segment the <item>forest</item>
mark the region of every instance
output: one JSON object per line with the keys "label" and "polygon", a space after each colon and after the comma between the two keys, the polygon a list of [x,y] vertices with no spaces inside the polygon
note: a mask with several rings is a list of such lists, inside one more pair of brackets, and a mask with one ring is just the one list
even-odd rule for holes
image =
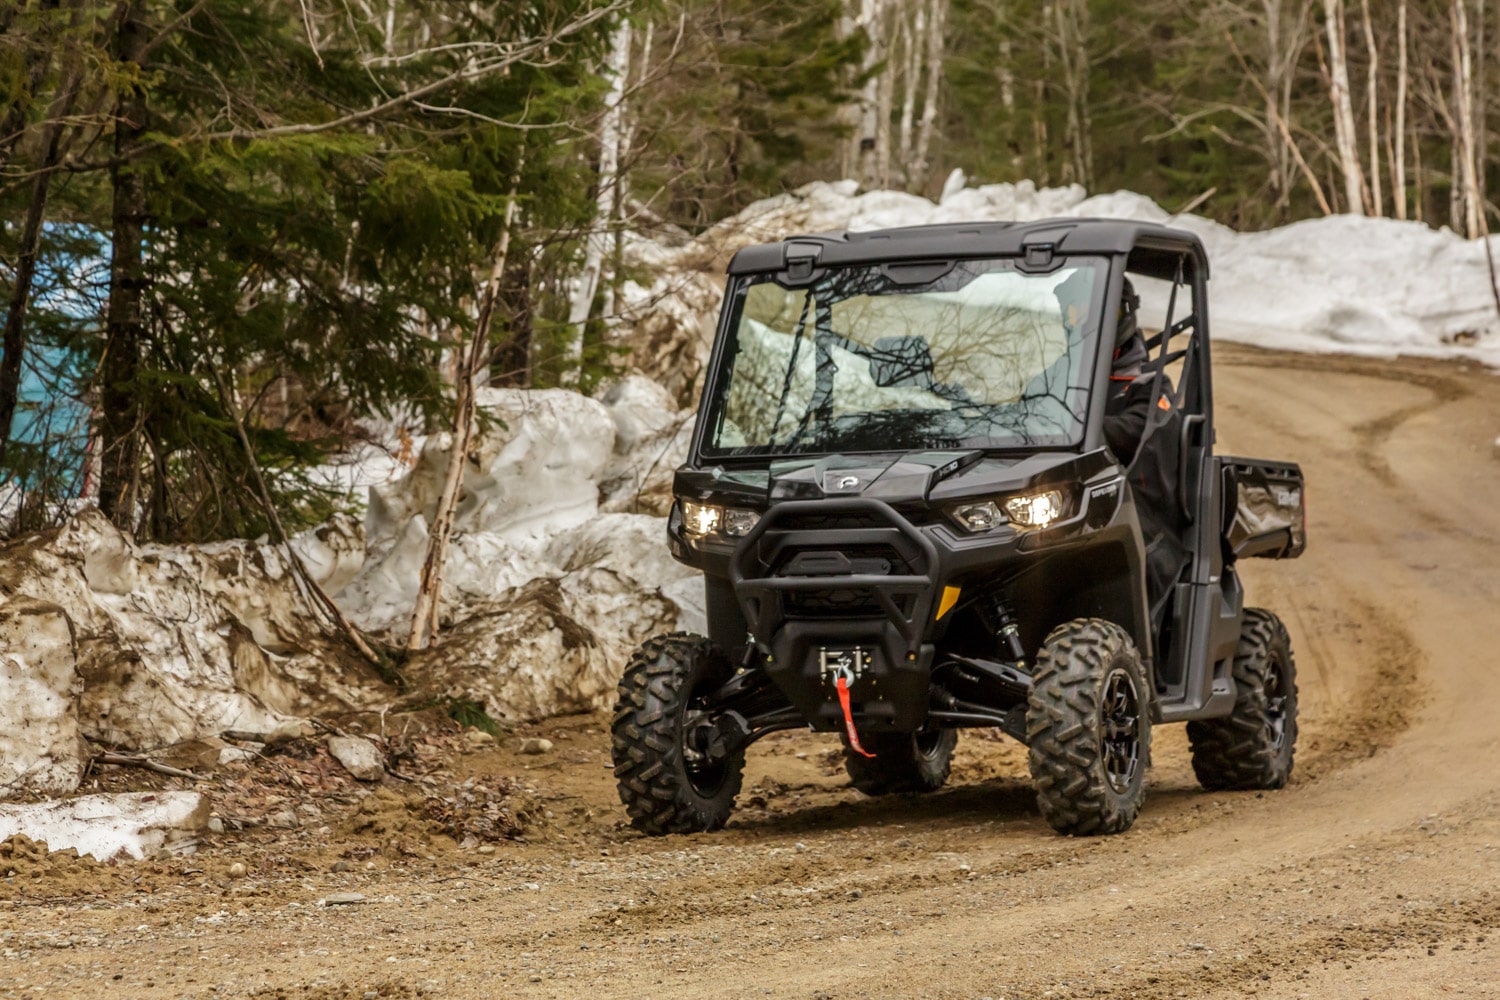
{"label": "forest", "polygon": [[635,277],[622,254],[628,240],[696,233],[763,197],[832,178],[935,197],[953,170],[978,183],[1016,181],[1133,191],[1246,231],[1339,213],[1417,220],[1477,239],[1495,218],[1492,100],[1500,82],[1500,14],[1483,0],[540,0],[482,3],[449,0],[0,0],[0,298],[5,303],[0,382],[0,510],[6,535],[52,525],[85,500],[141,540],[197,541],[285,532],[323,520],[344,498],[318,486],[308,471],[375,426],[395,421],[471,434],[482,385],[595,388],[620,371],[618,291]]}

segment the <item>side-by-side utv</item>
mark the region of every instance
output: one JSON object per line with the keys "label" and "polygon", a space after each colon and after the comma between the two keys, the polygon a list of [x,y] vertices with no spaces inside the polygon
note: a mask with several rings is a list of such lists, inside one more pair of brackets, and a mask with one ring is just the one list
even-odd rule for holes
{"label": "side-by-side utv", "polygon": [[[704,572],[707,636],[678,633],[648,640],[624,672],[612,732],[616,776],[632,824],[650,834],[718,829],[732,812],[748,746],[766,733],[800,727],[840,734],[852,783],[866,794],[931,791],[944,784],[959,728],[996,728],[1026,744],[1042,817],[1065,834],[1119,833],[1132,824],[1142,803],[1152,724],[1187,721],[1195,772],[1207,789],[1275,789],[1288,781],[1297,733],[1297,689],[1288,633],[1273,613],[1245,606],[1237,559],[1296,557],[1304,547],[1303,476],[1296,464],[1215,456],[1205,250],[1196,235],[1157,225],[1100,219],[978,223],[801,237],[744,249],[734,256],[689,458],[677,472],[667,541],[675,558]],[[1154,325],[1139,307],[1138,284],[1162,310]]]}

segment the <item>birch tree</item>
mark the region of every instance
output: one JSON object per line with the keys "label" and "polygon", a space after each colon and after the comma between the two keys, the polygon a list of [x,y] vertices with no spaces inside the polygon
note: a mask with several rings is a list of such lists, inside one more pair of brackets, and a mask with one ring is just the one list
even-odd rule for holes
{"label": "birch tree", "polygon": [[877,153],[883,132],[888,134],[889,120],[883,120],[880,111],[880,74],[875,73],[877,66],[887,58],[884,29],[886,0],[860,0],[860,11],[856,26],[864,32],[866,47],[861,66],[864,78],[858,103],[859,114],[857,131],[851,136],[851,162],[855,165],[859,182],[868,189],[880,186],[880,167]]}
{"label": "birch tree", "polygon": [[443,484],[429,529],[427,550],[421,572],[406,648],[409,653],[424,649],[438,636],[441,607],[441,581],[451,537],[455,512],[467,463],[477,416],[477,390],[479,381],[488,368],[491,330],[507,265],[516,208],[519,180],[519,169],[506,202],[503,226],[488,279],[483,288],[475,329],[469,343],[458,351],[460,364],[455,383],[455,400],[448,461]]}
{"label": "birch tree", "polygon": [[1379,118],[1378,107],[1379,57],[1370,10],[1369,0],[1361,0],[1362,27],[1367,49],[1367,112],[1369,167],[1370,207],[1373,214],[1378,217],[1384,215],[1379,156]]}
{"label": "birch tree", "polygon": [[945,38],[949,0],[931,0],[930,15],[927,29],[924,66],[925,82],[922,113],[918,129],[910,188],[917,191],[925,187],[930,171],[930,149],[937,121],[939,96],[943,77],[944,58],[946,53]]}
{"label": "birch tree", "polygon": [[1405,147],[1408,77],[1408,51],[1407,0],[1399,0],[1397,22],[1398,45],[1397,90],[1393,134],[1394,146],[1393,163],[1393,200],[1397,219],[1406,220],[1407,214]]}
{"label": "birch tree", "polygon": [[1352,214],[1365,214],[1365,184],[1358,154],[1355,122],[1350,92],[1346,45],[1346,34],[1343,0],[1322,0],[1325,11],[1325,26],[1329,49],[1329,78],[1330,94],[1333,110],[1338,159],[1343,181],[1346,201],[1346,210]]}
{"label": "birch tree", "polygon": [[1482,208],[1476,171],[1475,118],[1468,24],[1465,0],[1451,0],[1452,44],[1454,67],[1454,103],[1456,107],[1458,130],[1457,141],[1454,145],[1454,154],[1459,166],[1464,231],[1471,240],[1481,235],[1480,214]]}
{"label": "birch tree", "polygon": [[564,361],[564,385],[576,386],[581,378],[585,328],[591,315],[609,245],[617,190],[620,180],[619,157],[625,107],[623,100],[624,86],[629,70],[632,39],[632,30],[629,20],[622,17],[613,31],[603,74],[607,84],[600,130],[600,148],[594,220],[586,235],[584,263],[571,297],[567,319],[568,333]]}

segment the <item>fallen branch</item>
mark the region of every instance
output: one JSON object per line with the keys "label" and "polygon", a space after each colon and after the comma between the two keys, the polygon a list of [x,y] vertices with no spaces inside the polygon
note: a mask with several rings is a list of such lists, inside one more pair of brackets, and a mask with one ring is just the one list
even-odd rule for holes
{"label": "fallen branch", "polygon": [[144,757],[132,756],[109,752],[101,752],[93,757],[93,763],[121,766],[138,767],[168,776],[197,780],[204,777],[191,772],[168,766]]}

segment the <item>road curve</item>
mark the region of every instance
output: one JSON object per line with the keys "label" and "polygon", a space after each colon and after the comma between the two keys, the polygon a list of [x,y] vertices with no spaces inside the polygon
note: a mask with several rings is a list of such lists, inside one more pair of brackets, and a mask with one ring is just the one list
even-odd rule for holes
{"label": "road curve", "polygon": [[[950,788],[929,797],[869,801],[846,787],[827,739],[783,734],[755,748],[736,820],[722,834],[648,840],[625,831],[609,779],[603,717],[559,720],[544,728],[569,754],[530,773],[558,814],[549,834],[476,863],[438,858],[337,880],[317,863],[297,877],[206,888],[145,914],[128,889],[101,890],[91,908],[12,901],[0,909],[1,997],[79,994],[91,978],[109,979],[113,995],[179,996],[392,997],[1069,997],[1500,997],[1500,454],[1500,376],[1451,364],[1287,355],[1225,345],[1215,349],[1220,451],[1300,461],[1309,480],[1310,546],[1302,560],[1245,565],[1249,602],[1279,611],[1291,630],[1300,673],[1304,723],[1293,784],[1280,793],[1206,794],[1194,783],[1180,726],[1159,730],[1147,806],[1134,830],[1108,839],[1061,839],[1039,820],[1016,746],[965,735]],[[317,909],[307,904],[339,886],[365,892],[365,905]],[[15,953],[41,925],[83,943]]]}

